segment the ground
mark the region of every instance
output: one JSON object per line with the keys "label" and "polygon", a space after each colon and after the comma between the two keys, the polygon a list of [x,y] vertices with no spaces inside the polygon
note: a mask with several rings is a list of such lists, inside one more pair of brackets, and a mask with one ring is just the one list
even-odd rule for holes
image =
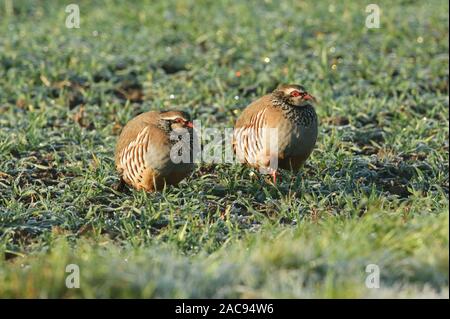
{"label": "ground", "polygon": [[[376,1],[381,11],[379,28],[368,29],[365,25],[367,14],[365,1],[139,1],[72,1],[80,7],[80,28],[66,28],[66,1],[5,1],[0,2],[0,257],[0,297],[320,297],[362,298],[449,297],[449,170],[448,141],[449,22],[447,1]],[[115,143],[123,125],[134,116],[148,110],[178,109],[188,111],[206,127],[229,128],[248,103],[282,83],[301,83],[316,97],[320,126],[317,146],[305,168],[297,174],[285,172],[276,188],[264,175],[237,164],[202,164],[181,184],[152,194],[117,187],[118,179],[113,163]],[[66,288],[67,267],[70,263],[79,266],[80,289]],[[380,270],[379,289],[365,286],[372,269]]]}

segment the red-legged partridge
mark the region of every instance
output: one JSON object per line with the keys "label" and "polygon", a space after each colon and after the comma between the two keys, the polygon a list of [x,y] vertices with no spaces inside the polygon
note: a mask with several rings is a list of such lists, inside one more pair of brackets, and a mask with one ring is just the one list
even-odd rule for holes
{"label": "red-legged partridge", "polygon": [[152,111],[141,114],[130,121],[126,125],[123,129],[118,139],[115,154],[115,161],[116,167],[123,181],[129,185],[139,190],[151,191],[160,190],[166,184],[174,185],[190,174],[194,166],[191,161],[187,162],[182,162],[173,161],[171,157],[171,149],[178,140],[170,140],[171,132],[186,128],[192,136],[192,124],[189,120],[189,116],[183,112],[176,111],[160,112]]}
{"label": "red-legged partridge", "polygon": [[[270,94],[262,97],[252,103],[245,109],[237,120],[235,125],[233,147],[239,161],[247,164],[253,167],[266,169],[272,175],[274,183],[276,183],[277,168],[281,168],[295,171],[302,167],[314,148],[318,133],[318,120],[313,104],[315,98],[311,95],[301,85],[281,85]],[[278,140],[278,146],[274,147],[270,140],[274,138],[275,133]],[[270,163],[274,163],[278,159],[278,166],[273,167]],[[275,130],[264,130],[266,129],[277,129]]]}

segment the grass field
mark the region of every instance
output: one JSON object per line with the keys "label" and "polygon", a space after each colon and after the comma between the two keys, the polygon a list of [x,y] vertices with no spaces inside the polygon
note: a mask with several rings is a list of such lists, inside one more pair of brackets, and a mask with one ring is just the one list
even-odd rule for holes
{"label": "grass field", "polygon": [[[381,9],[380,29],[367,29],[365,1],[129,1],[1,1],[0,11],[0,297],[184,297],[366,298],[449,297],[449,97],[448,1],[376,1]],[[206,127],[230,128],[244,106],[281,83],[302,83],[319,99],[320,130],[317,146],[305,169],[296,175],[284,171],[282,183],[275,187],[250,169],[237,164],[200,164],[192,175],[177,186],[152,195],[129,189],[118,191],[113,152],[120,129],[132,117],[147,110],[178,109],[188,111]],[[67,3],[79,3],[81,18],[80,29],[65,28]],[[77,264],[80,269],[80,289],[68,289],[65,284],[67,264]],[[368,264],[378,264],[380,271],[380,289],[368,289],[365,284]]]}

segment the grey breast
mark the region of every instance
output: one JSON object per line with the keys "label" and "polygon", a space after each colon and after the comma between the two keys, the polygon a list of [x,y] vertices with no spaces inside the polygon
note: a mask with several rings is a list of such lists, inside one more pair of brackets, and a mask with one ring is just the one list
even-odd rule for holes
{"label": "grey breast", "polygon": [[317,114],[312,106],[301,108],[295,108],[295,114],[290,114],[291,116],[292,129],[289,138],[289,143],[286,149],[286,154],[292,156],[298,156],[307,155],[311,152],[315,145],[317,138],[318,133],[317,118]]}

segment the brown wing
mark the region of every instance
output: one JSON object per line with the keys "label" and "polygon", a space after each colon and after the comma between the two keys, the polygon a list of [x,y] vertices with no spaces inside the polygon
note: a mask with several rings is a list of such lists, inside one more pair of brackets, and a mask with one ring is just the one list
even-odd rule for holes
{"label": "brown wing", "polygon": [[271,97],[270,95],[266,95],[253,102],[245,108],[237,120],[235,124],[235,128],[239,128],[243,126],[248,126],[250,123],[250,119],[265,108],[271,108],[272,106]]}
{"label": "brown wing", "polygon": [[149,146],[149,126],[147,126],[125,147],[118,153],[118,162],[116,162],[117,167],[124,181],[138,189],[145,188],[144,177],[149,174],[148,170],[149,168],[145,161],[145,154],[147,153]]}
{"label": "brown wing", "polygon": [[157,124],[159,117],[159,112],[150,111],[150,112],[142,113],[128,122],[122,130],[117,142],[115,153],[115,161],[117,165],[119,155],[124,148],[127,147],[146,126],[153,126]]}
{"label": "brown wing", "polygon": [[[146,158],[147,153],[153,148],[158,148],[162,145],[167,143],[167,139],[164,133],[156,125],[159,114],[158,112],[146,112],[129,121],[122,131],[117,143],[115,158],[116,167],[122,179],[128,184],[138,189],[145,189],[149,191],[154,189],[156,184],[159,179],[158,174],[149,164]],[[166,149],[161,148],[162,151]]]}
{"label": "brown wing", "polygon": [[233,148],[239,161],[246,163],[257,168],[261,167],[268,168],[273,151],[270,148],[270,132],[266,129],[277,128],[277,124],[282,118],[282,113],[272,106],[271,97],[269,94],[252,103],[246,108],[236,122],[233,140]]}

